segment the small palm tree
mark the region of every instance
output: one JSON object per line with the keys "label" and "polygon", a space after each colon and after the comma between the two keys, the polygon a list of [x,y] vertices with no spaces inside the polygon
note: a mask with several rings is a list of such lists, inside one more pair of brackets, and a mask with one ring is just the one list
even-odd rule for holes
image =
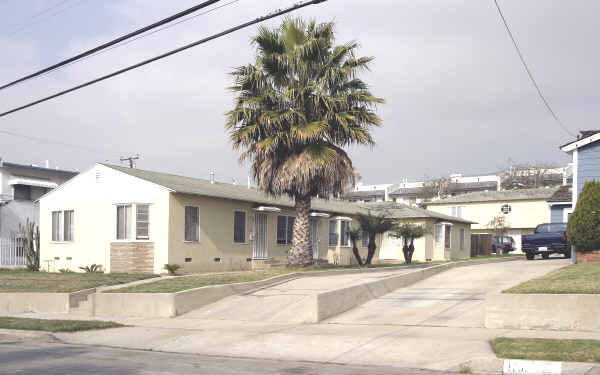
{"label": "small palm tree", "polygon": [[361,230],[364,235],[368,236],[368,250],[367,257],[364,263],[366,265],[370,265],[375,254],[376,250],[376,235],[385,233],[392,229],[395,226],[393,220],[387,218],[385,213],[373,214],[369,210],[367,214],[358,214],[357,219],[360,225]]}
{"label": "small palm tree", "polygon": [[360,254],[358,248],[357,243],[362,237],[362,232],[360,228],[353,228],[348,230],[348,235],[351,241],[352,245],[352,250],[358,264],[361,266],[363,265],[363,262]]}
{"label": "small palm tree", "polygon": [[414,245],[414,240],[415,240],[424,236],[427,234],[427,230],[424,226],[405,223],[395,227],[394,232],[389,235],[395,238],[402,239],[403,245],[403,252],[406,264],[411,264],[415,248]]}
{"label": "small palm tree", "polygon": [[279,28],[271,29],[262,26],[252,41],[258,52],[255,63],[237,68],[232,74],[234,81],[232,89],[237,95],[234,109],[228,113],[227,129],[234,149],[242,151],[240,161],[250,161],[253,175],[261,190],[273,196],[287,195],[295,200],[296,217],[293,228],[292,246],[288,253],[288,264],[296,266],[306,266],[313,263],[309,218],[312,198],[317,196],[325,198],[342,195],[346,186],[354,183],[354,171],[351,160],[342,147],[354,144],[374,145],[370,132],[371,127],[380,125],[381,121],[374,111],[375,105],[384,101],[372,95],[367,86],[357,75],[368,68],[372,57],[356,57],[357,42],[334,45],[334,24],[310,22],[288,17]]}

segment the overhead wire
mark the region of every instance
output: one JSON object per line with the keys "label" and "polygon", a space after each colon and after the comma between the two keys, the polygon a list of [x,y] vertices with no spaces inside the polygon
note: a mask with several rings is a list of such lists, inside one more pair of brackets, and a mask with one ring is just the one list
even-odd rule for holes
{"label": "overhead wire", "polygon": [[523,55],[513,34],[503,13],[497,0],[493,0],[495,4],[501,19],[513,44],[520,59],[531,82],[537,91],[538,95],[549,112],[556,122],[562,129],[564,131],[571,136],[576,137],[563,123],[559,118],[556,113],[552,108],[542,92],[540,87],[534,77]]}
{"label": "overhead wire", "polygon": [[44,15],[51,10],[61,6],[61,5],[74,0],[64,0],[39,12],[30,17],[29,18],[29,22],[18,25],[12,25],[17,27],[14,27],[8,32],[6,36],[11,37],[33,26],[48,20],[53,17],[58,15],[79,5],[84,0],[76,0],[76,2],[70,5],[60,9],[48,15]]}
{"label": "overhead wire", "polygon": [[232,33],[250,26],[291,12],[308,6],[318,4],[328,0],[310,0],[297,3],[287,8],[277,10],[273,12],[237,26],[228,29],[218,33],[191,43],[146,60],[92,80],[29,103],[0,113],[0,118],[58,97],[116,76],[170,56],[186,50]]}

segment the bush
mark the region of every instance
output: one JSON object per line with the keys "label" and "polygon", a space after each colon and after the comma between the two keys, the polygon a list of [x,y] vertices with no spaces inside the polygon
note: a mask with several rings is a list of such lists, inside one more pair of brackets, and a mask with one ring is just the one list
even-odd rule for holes
{"label": "bush", "polygon": [[600,182],[596,181],[586,181],[580,195],[575,209],[569,218],[568,224],[567,237],[570,243],[579,251],[600,250]]}
{"label": "bush", "polygon": [[165,264],[164,267],[164,269],[168,271],[169,275],[176,275],[177,269],[178,271],[181,267],[180,265],[176,264]]}

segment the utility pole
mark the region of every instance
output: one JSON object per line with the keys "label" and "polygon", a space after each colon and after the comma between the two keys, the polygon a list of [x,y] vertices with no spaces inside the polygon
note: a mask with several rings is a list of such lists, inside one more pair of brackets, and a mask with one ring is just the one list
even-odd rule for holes
{"label": "utility pole", "polygon": [[140,156],[139,154],[135,154],[137,155],[126,157],[121,157],[120,160],[121,162],[128,161],[129,163],[129,168],[135,168],[135,161],[138,160],[139,160]]}

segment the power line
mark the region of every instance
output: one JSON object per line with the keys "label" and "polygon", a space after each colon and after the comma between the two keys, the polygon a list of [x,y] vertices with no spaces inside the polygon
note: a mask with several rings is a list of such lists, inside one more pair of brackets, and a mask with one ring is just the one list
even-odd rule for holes
{"label": "power line", "polygon": [[575,135],[565,126],[551,107],[542,92],[539,86],[533,76],[515,39],[506,20],[497,0],[494,0],[495,5],[507,31],[509,36],[524,67],[529,77],[539,96],[546,107],[559,126],[569,135],[575,137]]}
{"label": "power line", "polygon": [[76,3],[58,10],[46,16],[44,14],[55,8],[59,7],[64,4],[73,0],[64,0],[39,12],[30,17],[30,21],[34,21],[35,22],[25,23],[16,26],[15,28],[8,32],[7,36],[12,36],[34,25],[38,24],[79,5],[83,0],[77,0]]}
{"label": "power line", "polygon": [[[173,23],[168,24],[162,27],[130,39],[96,52],[87,56],[85,56],[78,60],[72,61],[56,68],[40,74],[38,77],[42,77],[54,72],[65,68],[74,64],[88,59],[121,47],[159,32],[189,21],[203,15],[208,14],[225,7],[241,1],[242,0],[233,0],[216,7],[215,7],[203,12],[201,12]],[[18,85],[24,83],[23,82],[15,82],[14,85]]]}
{"label": "power line", "polygon": [[29,103],[13,109],[0,113],[0,117],[25,109],[55,98],[113,77],[156,61],[178,53],[196,46],[232,33],[239,30],[250,26],[291,12],[301,8],[327,1],[328,0],[312,0],[299,3],[287,8],[278,10],[256,19],[231,28],[221,32],[170,51],[106,75],[57,93]]}
{"label": "power line", "polygon": [[93,153],[106,155],[106,152],[98,149],[90,148],[84,146],[73,144],[63,142],[50,139],[33,136],[26,135],[12,132],[3,130],[0,130],[0,134],[4,134],[9,136],[21,138],[37,142],[60,145],[67,147],[76,148],[82,150],[88,151]]}
{"label": "power line", "polygon": [[75,61],[99,51],[107,48],[125,40],[153,29],[173,21],[174,20],[183,17],[196,11],[214,4],[222,0],[207,0],[197,5],[175,14],[147,26],[141,28],[103,44],[83,52],[77,55],[67,59],[31,74],[20,78],[16,80],[0,86],[0,90],[7,88],[16,84],[35,77],[52,70]]}

